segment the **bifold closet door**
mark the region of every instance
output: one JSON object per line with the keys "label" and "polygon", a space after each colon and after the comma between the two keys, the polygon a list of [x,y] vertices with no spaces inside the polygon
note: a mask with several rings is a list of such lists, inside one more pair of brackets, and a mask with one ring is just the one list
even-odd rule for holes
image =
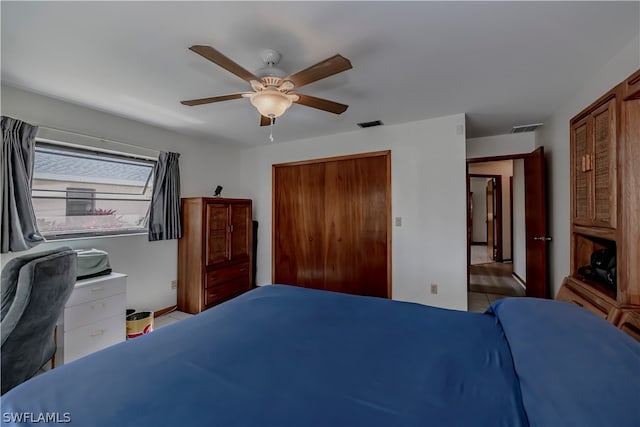
{"label": "bifold closet door", "polygon": [[326,245],[325,268],[325,289],[345,293],[383,297],[388,297],[387,280],[387,251],[386,178],[385,174],[386,158],[382,156],[335,161],[326,163],[325,178],[325,239]]}
{"label": "bifold closet door", "polygon": [[274,284],[288,284],[319,289],[324,289],[324,220],[325,182],[324,184],[325,167],[323,163],[293,166],[274,168],[273,232]]}
{"label": "bifold closet door", "polygon": [[390,165],[389,153],[381,154],[289,165],[275,165],[274,170],[274,235],[273,256],[274,282],[354,294],[390,297],[389,221],[390,209],[389,169]]}

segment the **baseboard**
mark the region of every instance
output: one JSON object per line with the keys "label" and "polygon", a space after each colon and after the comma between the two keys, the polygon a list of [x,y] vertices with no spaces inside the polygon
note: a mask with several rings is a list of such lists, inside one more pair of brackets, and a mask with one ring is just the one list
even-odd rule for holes
{"label": "baseboard", "polygon": [[487,246],[487,242],[473,242],[472,240],[471,245]]}
{"label": "baseboard", "polygon": [[168,307],[158,310],[154,311],[154,318],[156,318],[167,314],[176,310],[177,310],[177,305],[173,305],[173,306]]}
{"label": "baseboard", "polygon": [[513,272],[512,275],[513,278],[525,289],[526,289],[526,283],[517,273]]}

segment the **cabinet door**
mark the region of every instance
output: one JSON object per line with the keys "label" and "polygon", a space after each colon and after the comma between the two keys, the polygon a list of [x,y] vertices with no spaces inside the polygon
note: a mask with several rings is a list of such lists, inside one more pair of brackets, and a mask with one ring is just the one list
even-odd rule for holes
{"label": "cabinet door", "polygon": [[206,248],[205,252],[207,266],[230,260],[229,230],[229,212],[228,205],[222,204],[208,203],[206,206]]}
{"label": "cabinet door", "polygon": [[233,204],[229,206],[230,212],[230,222],[231,226],[230,243],[230,256],[232,260],[243,258],[248,258],[251,248],[251,242],[250,238],[251,234],[251,210],[249,204]]}
{"label": "cabinet door", "polygon": [[593,158],[592,162],[593,184],[593,225],[612,228],[616,228],[616,143],[615,98],[597,109],[591,114],[593,127]]}
{"label": "cabinet door", "polygon": [[588,122],[591,120],[587,117],[571,126],[572,159],[572,167],[573,201],[572,211],[573,223],[581,225],[591,225],[591,184],[590,173],[588,169],[588,158],[591,154],[589,131]]}

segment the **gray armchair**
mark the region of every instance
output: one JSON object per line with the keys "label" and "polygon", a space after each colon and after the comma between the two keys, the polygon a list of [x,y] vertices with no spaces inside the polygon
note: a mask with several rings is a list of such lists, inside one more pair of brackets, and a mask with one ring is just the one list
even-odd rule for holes
{"label": "gray armchair", "polygon": [[0,351],[1,365],[1,395],[35,375],[40,368],[52,358],[56,350],[54,331],[57,321],[75,285],[77,268],[76,253],[71,248],[63,247],[54,250],[21,256],[10,260],[4,267],[0,276],[1,305],[0,314],[1,318],[0,325],[1,347]]}

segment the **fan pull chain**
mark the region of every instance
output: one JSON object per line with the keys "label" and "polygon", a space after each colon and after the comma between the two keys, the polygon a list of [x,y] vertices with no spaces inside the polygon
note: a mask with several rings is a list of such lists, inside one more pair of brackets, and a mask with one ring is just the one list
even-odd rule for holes
{"label": "fan pull chain", "polygon": [[274,120],[275,122],[274,117],[271,117],[270,120],[271,120],[270,125],[270,133],[269,138],[270,142],[272,142],[274,141],[273,134],[273,130]]}

